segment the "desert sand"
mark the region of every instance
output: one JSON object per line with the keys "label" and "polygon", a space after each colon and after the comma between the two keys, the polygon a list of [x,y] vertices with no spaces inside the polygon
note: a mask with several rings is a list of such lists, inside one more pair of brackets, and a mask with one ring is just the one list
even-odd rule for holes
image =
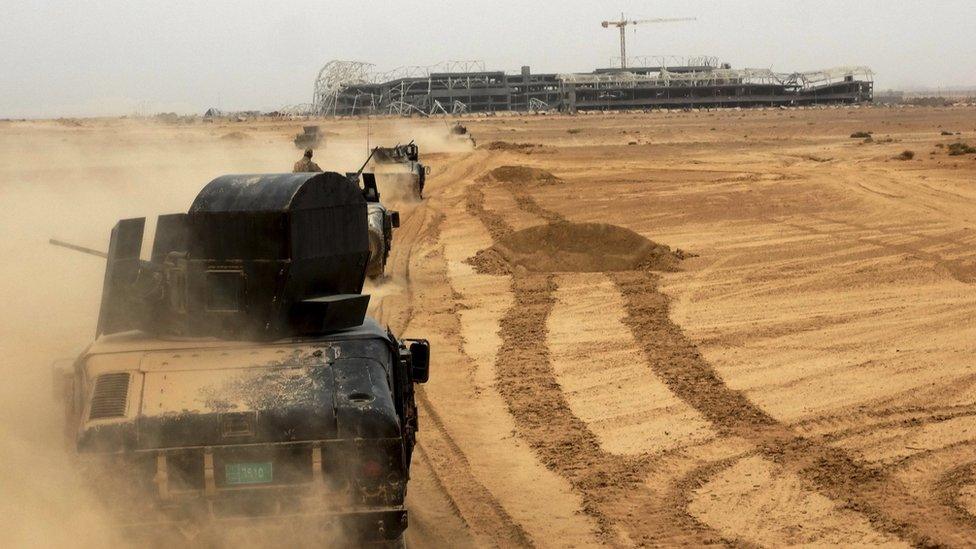
{"label": "desert sand", "polygon": [[[355,171],[365,157],[367,124],[372,145],[418,139],[422,161],[431,167],[423,202],[394,201],[402,216],[386,280],[373,286],[372,312],[398,334],[432,341],[431,380],[420,392],[421,428],[408,497],[411,520],[407,544],[419,547],[549,547],[697,545],[968,545],[976,538],[976,155],[948,156],[946,145],[961,140],[976,145],[976,108],[845,108],[465,118],[478,147],[447,140],[448,120],[319,120],[329,135],[314,159],[327,170]],[[221,174],[288,171],[300,154],[290,140],[304,122],[265,120],[183,124],[106,120],[0,121],[0,375],[0,546],[101,546],[122,544],[74,475],[51,390],[51,362],[79,353],[94,333],[104,261],[47,245],[51,236],[102,250],[117,218],[184,211],[200,187]],[[856,131],[874,132],[870,142],[849,137]]]}

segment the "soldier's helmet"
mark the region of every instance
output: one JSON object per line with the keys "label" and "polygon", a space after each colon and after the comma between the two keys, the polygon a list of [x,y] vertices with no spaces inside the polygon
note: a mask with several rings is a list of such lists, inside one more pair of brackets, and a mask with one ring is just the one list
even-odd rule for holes
{"label": "soldier's helmet", "polygon": [[313,154],[313,152],[312,148],[306,148],[304,152],[304,157],[308,158],[312,158]]}

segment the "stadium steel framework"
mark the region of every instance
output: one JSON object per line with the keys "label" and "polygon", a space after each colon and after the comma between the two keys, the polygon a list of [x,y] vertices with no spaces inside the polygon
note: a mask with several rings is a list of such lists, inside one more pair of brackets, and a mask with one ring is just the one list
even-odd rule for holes
{"label": "stadium steel framework", "polygon": [[486,70],[481,61],[452,61],[430,66],[403,67],[382,73],[372,71],[373,64],[352,61],[330,61],[320,71],[316,80],[312,104],[302,109],[311,114],[331,116],[350,116],[368,114],[423,115],[513,111],[559,111],[572,113],[583,110],[602,110],[810,105],[865,102],[873,100],[873,75],[868,67],[840,67],[819,71],[796,73],[777,73],[767,69],[735,69],[713,57],[701,56],[684,59],[672,57],[630,58],[645,66],[597,69],[589,73],[532,73],[527,65],[517,74]]}

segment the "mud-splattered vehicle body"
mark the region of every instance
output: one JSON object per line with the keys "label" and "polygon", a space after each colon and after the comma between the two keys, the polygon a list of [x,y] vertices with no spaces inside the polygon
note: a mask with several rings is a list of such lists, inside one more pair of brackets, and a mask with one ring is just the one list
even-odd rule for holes
{"label": "mud-splattered vehicle body", "polygon": [[189,213],[159,217],[151,262],[139,259],[144,219],[121,221],[112,232],[96,342],[55,380],[65,405],[68,431],[81,467],[101,499],[133,533],[146,534],[145,525],[173,525],[186,532],[226,521],[244,525],[300,523],[305,533],[330,533],[334,527],[357,539],[398,540],[408,524],[404,500],[417,427],[414,384],[427,381],[429,351],[425,340],[400,340],[364,315],[369,296],[361,294],[367,260],[366,201],[358,185],[350,177],[329,173],[222,177],[213,181],[198,195]]}
{"label": "mud-splattered vehicle body", "polygon": [[382,276],[385,272],[386,263],[392,248],[393,230],[399,226],[399,212],[387,209],[381,202],[374,174],[364,172],[363,176],[364,195],[367,201],[367,219],[370,255],[367,267],[367,276],[374,279]]}
{"label": "mud-splattered vehicle body", "polygon": [[421,198],[429,169],[419,161],[419,147],[412,141],[404,145],[397,145],[393,147],[375,147],[371,154],[371,161],[372,171],[380,183],[390,189],[403,189],[416,198]]}

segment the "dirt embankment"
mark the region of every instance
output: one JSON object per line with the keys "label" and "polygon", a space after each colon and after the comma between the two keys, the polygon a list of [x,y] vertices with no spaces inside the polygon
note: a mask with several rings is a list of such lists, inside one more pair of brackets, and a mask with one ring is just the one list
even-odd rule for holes
{"label": "dirt embankment", "polygon": [[491,248],[481,251],[469,260],[481,272],[487,274],[510,274],[514,269],[542,273],[565,272],[602,272],[640,269],[663,271],[675,271],[683,255],[672,251],[669,247],[655,243],[631,230],[606,223],[570,223],[560,214],[542,207],[532,195],[532,190],[563,181],[546,170],[522,166],[505,165],[491,170],[477,179],[476,186],[490,188],[497,185],[511,193],[517,205],[528,213],[539,216],[548,223],[514,232],[499,216],[483,209],[484,190],[480,188],[468,190],[468,210],[484,222],[495,241]]}
{"label": "dirt embankment", "polygon": [[491,151],[505,151],[526,154],[533,154],[553,152],[540,144],[534,143],[515,143],[504,141],[491,141],[482,147]]}
{"label": "dirt embankment", "polygon": [[516,184],[520,185],[533,184],[547,185],[560,183],[562,180],[546,170],[538,168],[518,165],[505,165],[492,169],[478,179],[479,182],[484,183],[494,182]]}
{"label": "dirt embankment", "polygon": [[566,272],[602,272],[636,270],[672,271],[677,269],[680,257],[667,246],[655,243],[628,229],[604,223],[580,223],[556,222],[529,228],[503,236],[490,249],[479,252],[470,262],[481,272],[488,274],[509,274],[515,269],[541,273]]}

